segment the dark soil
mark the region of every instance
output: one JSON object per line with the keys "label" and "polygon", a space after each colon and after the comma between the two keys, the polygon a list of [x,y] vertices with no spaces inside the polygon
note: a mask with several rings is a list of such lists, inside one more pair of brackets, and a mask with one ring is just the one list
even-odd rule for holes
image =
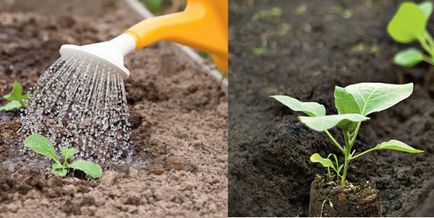
{"label": "dark soil", "polygon": [[[230,38],[229,135],[229,216],[308,216],[309,190],[315,175],[325,173],[324,168],[309,161],[310,154],[319,151],[322,155],[336,151],[326,135],[309,130],[297,120],[297,114],[268,97],[274,94],[289,95],[305,101],[315,101],[325,105],[329,114],[336,113],[333,103],[333,90],[336,85],[343,86],[359,82],[375,82],[398,83],[404,81],[400,75],[413,75],[410,71],[420,71],[423,78],[429,68],[423,65],[411,70],[403,69],[392,64],[393,53],[404,47],[392,41],[387,34],[385,27],[400,3],[395,1],[308,1],[248,0],[242,1],[230,1]],[[361,151],[371,147],[382,141],[396,138],[426,152],[415,155],[390,151],[375,152],[352,163],[349,170],[349,181],[360,184],[368,183],[379,191],[383,216],[433,216],[434,142],[434,102],[416,75],[404,79],[416,81],[415,90],[410,98],[386,111],[373,114],[370,121],[363,124],[355,149]],[[262,18],[254,21],[253,17],[262,10],[268,10],[274,7],[281,7],[282,15]]]}
{"label": "dark soil", "polygon": [[[132,140],[135,146],[132,162],[117,166],[107,165],[102,178],[96,181],[85,180],[75,172],[73,177],[59,178],[50,173],[48,161],[36,156],[20,156],[18,151],[23,145],[18,112],[0,112],[0,209],[0,217],[62,217],[75,215],[105,217],[156,217],[173,216],[196,217],[202,216],[223,217],[227,214],[227,99],[219,83],[192,65],[169,43],[160,43],[127,56],[126,65],[131,72],[131,76],[126,82],[127,95],[132,126]],[[109,0],[93,1],[87,6],[92,8],[97,3],[105,12],[88,15],[86,5],[80,0],[60,2],[54,0],[30,7],[7,5],[14,1],[0,2],[0,95],[8,92],[14,80],[22,82],[27,90],[32,86],[46,67],[59,57],[58,50],[63,43],[84,44],[108,40],[139,20],[124,4]],[[51,6],[54,13],[45,13],[46,9],[39,9]],[[80,12],[75,13],[80,7],[84,9]],[[55,3],[63,5],[56,8]],[[65,9],[63,13],[56,11]]]}
{"label": "dark soil", "polygon": [[310,191],[309,214],[310,217],[348,217],[352,216],[359,217],[381,217],[381,212],[378,191],[367,185],[354,185],[350,182],[346,182],[345,187],[337,185],[335,181],[329,181],[322,177],[317,175],[311,185]]}

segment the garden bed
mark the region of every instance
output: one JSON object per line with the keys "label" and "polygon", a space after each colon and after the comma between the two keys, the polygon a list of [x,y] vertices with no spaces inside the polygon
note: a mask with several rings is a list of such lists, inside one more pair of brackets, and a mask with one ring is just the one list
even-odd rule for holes
{"label": "garden bed", "polygon": [[[336,152],[325,134],[314,132],[297,121],[297,114],[268,97],[275,94],[289,95],[304,101],[314,101],[326,105],[328,115],[335,113],[332,91],[336,85],[343,86],[360,82],[374,82],[397,83],[416,81],[415,90],[411,97],[389,110],[375,114],[364,124],[355,148],[359,151],[365,150],[385,140],[396,138],[425,151],[423,154],[415,155],[385,151],[374,152],[353,162],[349,170],[349,181],[361,184],[368,183],[379,191],[382,207],[382,214],[386,216],[433,216],[434,148],[434,101],[420,79],[429,69],[423,65],[411,71],[392,65],[393,54],[401,47],[391,40],[386,31],[387,23],[397,8],[399,3],[380,1],[263,1],[230,1],[230,73],[229,164],[229,216],[308,216],[310,185],[316,174],[325,174],[325,169],[308,161],[311,154],[318,152],[324,156],[326,151]],[[272,7],[280,8],[281,13],[263,13],[280,10]]]}
{"label": "garden bed", "polygon": [[[184,58],[180,57],[169,43],[159,43],[126,56],[126,66],[131,72],[131,76],[126,82],[127,97],[132,127],[132,141],[135,145],[132,162],[117,166],[106,164],[107,169],[100,180],[94,181],[82,180],[72,177],[61,179],[50,173],[48,167],[48,161],[36,156],[23,156],[17,151],[23,147],[19,115],[13,112],[0,112],[0,194],[0,213],[8,217],[51,216],[59,217],[75,215],[106,217],[110,215],[148,217],[177,216],[194,217],[203,216],[224,217],[227,213],[227,99],[220,83],[201,71]],[[99,42],[115,36],[139,20],[123,2],[111,1],[93,1],[89,4],[78,0],[59,3],[55,1],[47,1],[43,4],[37,4],[9,1],[0,4],[0,94],[7,93],[13,81],[21,81],[27,90],[35,83],[44,69],[59,57],[58,50],[62,44],[82,44]]]}

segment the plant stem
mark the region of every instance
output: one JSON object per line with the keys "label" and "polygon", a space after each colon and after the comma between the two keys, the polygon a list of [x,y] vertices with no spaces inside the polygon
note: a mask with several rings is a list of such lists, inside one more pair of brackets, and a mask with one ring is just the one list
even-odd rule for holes
{"label": "plant stem", "polygon": [[432,57],[434,56],[434,51],[432,46],[434,45],[434,42],[431,36],[428,32],[426,32],[421,36],[417,37],[418,40],[421,45],[426,52]]}
{"label": "plant stem", "polygon": [[[341,185],[344,186],[345,186],[346,178],[349,164],[350,160],[349,156],[351,149],[351,140],[349,136],[349,134],[347,130],[344,130],[343,135],[344,135],[345,143],[345,148],[343,154],[344,152],[344,169],[343,174],[341,178]],[[357,126],[356,129],[357,131]]]}
{"label": "plant stem", "polygon": [[434,61],[432,60],[428,57],[427,58],[424,54],[423,58],[423,62],[424,61],[432,65],[434,65]]}
{"label": "plant stem", "polygon": [[341,186],[345,186],[346,179],[349,163],[350,162],[350,158],[348,158],[348,155],[346,151],[345,155],[344,168],[343,174],[341,178]]}
{"label": "plant stem", "polygon": [[351,146],[354,144],[360,130],[361,124],[361,123],[360,121],[357,125],[355,130],[351,136],[351,138],[348,144]]}
{"label": "plant stem", "polygon": [[344,152],[344,149],[342,147],[337,141],[329,132],[330,131],[326,130],[325,131],[328,136],[333,142],[341,152]]}
{"label": "plant stem", "polygon": [[369,149],[356,155],[351,157],[350,159],[352,160],[364,155],[372,151],[378,150],[375,148],[376,147]]}
{"label": "plant stem", "polygon": [[426,40],[428,44],[429,49],[430,47],[430,52],[429,52],[432,57],[434,53],[433,49],[434,47],[434,41],[432,37],[429,32],[425,31],[424,37]]}

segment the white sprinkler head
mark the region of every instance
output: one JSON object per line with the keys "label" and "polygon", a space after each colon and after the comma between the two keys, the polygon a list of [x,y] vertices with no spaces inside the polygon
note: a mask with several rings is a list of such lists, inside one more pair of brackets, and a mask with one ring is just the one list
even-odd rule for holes
{"label": "white sprinkler head", "polygon": [[90,69],[95,69],[99,65],[103,65],[113,68],[120,75],[125,79],[129,78],[130,73],[128,69],[124,66],[124,56],[130,52],[135,49],[136,45],[135,39],[128,34],[122,34],[111,40],[98,43],[91,44],[80,46],[69,44],[62,45],[59,51],[62,57],[66,58],[73,56],[80,56],[85,59],[90,62]]}

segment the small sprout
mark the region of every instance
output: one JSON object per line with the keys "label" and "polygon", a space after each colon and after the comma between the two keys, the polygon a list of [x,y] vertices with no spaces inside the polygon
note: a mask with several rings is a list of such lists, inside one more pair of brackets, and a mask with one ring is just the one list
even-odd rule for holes
{"label": "small sprout", "polygon": [[253,52],[254,54],[259,56],[265,54],[267,51],[267,47],[266,47],[260,46],[262,47],[255,47],[253,50]]}
{"label": "small sprout", "polygon": [[97,164],[89,161],[81,160],[72,161],[71,165],[68,161],[76,154],[75,148],[62,147],[60,150],[63,157],[63,164],[58,157],[54,148],[49,139],[41,135],[37,134],[34,134],[27,137],[24,142],[25,146],[29,148],[34,152],[43,156],[50,158],[54,162],[52,165],[52,172],[57,175],[62,177],[66,176],[68,169],[79,170],[83,172],[88,176],[93,179],[97,179],[102,175],[102,171],[101,167]]}
{"label": "small sprout", "polygon": [[296,15],[301,15],[305,13],[307,9],[307,8],[306,4],[302,3],[304,4],[301,4],[295,8],[294,13]]}
{"label": "small sprout", "polygon": [[141,0],[142,3],[153,13],[158,13],[162,11],[163,5],[163,0]]}
{"label": "small sprout", "polygon": [[417,41],[428,55],[426,55],[420,50],[413,48],[406,49],[397,53],[394,58],[394,63],[404,67],[412,67],[423,61],[434,65],[434,41],[431,35],[427,30],[427,24],[433,9],[432,2],[427,1],[420,4],[419,5],[411,2],[406,2],[402,3],[392,19],[389,23],[387,29],[390,36],[396,41],[400,43],[411,43]]}
{"label": "small sprout", "polygon": [[257,13],[253,15],[252,20],[256,21],[258,20],[265,19],[273,17],[280,17],[282,14],[282,9],[278,7],[271,7],[273,8],[269,9],[262,10]]}
{"label": "small sprout", "polygon": [[353,15],[353,11],[349,9],[345,9],[342,14],[342,17],[346,19],[348,19],[352,17]]}
{"label": "small sprout", "polygon": [[360,43],[356,44],[356,45],[352,47],[352,51],[357,52],[363,52],[365,49],[365,45],[363,43]]}
{"label": "small sprout", "polygon": [[[343,87],[335,87],[334,95],[335,99],[335,104],[338,114],[332,115],[326,115],[325,107],[321,104],[314,102],[302,102],[292,97],[280,95],[270,96],[294,111],[302,112],[308,116],[299,116],[300,121],[313,130],[326,133],[338,150],[341,152],[344,159],[343,164],[339,163],[338,157],[334,154],[330,154],[325,158],[317,153],[312,154],[310,158],[311,162],[318,163],[327,169],[328,174],[330,178],[332,177],[330,169],[334,171],[343,186],[345,185],[349,162],[372,151],[381,150],[391,150],[415,154],[424,152],[422,150],[416,149],[400,141],[394,139],[380,143],[373,147],[357,154],[354,147],[362,122],[369,120],[367,116],[373,113],[382,111],[391,107],[410,96],[413,91],[413,83],[401,85],[378,83],[359,83]],[[336,139],[328,130],[336,127],[341,131],[344,143],[339,143]]]}
{"label": "small sprout", "polygon": [[27,107],[27,105],[28,95],[23,93],[23,89],[22,85],[18,82],[14,82],[12,86],[12,88],[11,92],[3,96],[3,97],[7,102],[6,104],[0,107],[0,111],[9,111],[21,108],[23,108]]}

